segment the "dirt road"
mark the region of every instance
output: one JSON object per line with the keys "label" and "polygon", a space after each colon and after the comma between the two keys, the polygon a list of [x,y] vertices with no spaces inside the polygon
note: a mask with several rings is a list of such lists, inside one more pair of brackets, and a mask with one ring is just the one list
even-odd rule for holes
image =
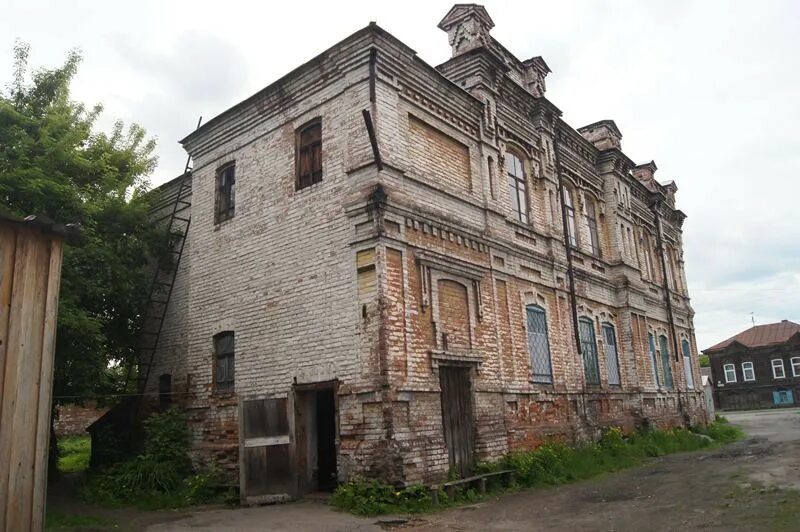
{"label": "dirt road", "polygon": [[[785,488],[800,488],[800,409],[726,414],[730,421],[740,426],[750,435],[748,439],[715,451],[672,455],[654,460],[643,467],[552,489],[532,490],[504,496],[477,504],[417,518],[402,527],[403,531],[436,532],[444,531],[669,531],[713,530],[736,531],[800,531],[800,492]],[[303,502],[278,506],[194,513],[185,518],[149,527],[148,532],[199,530],[275,531],[306,530],[322,531],[379,530],[375,519],[362,519],[333,511],[321,503]]]}

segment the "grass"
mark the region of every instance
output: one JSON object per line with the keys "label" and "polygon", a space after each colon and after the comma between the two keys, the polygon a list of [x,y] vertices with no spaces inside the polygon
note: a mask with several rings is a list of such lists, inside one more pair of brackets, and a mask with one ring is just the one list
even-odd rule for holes
{"label": "grass", "polygon": [[45,530],[52,531],[76,531],[99,530],[107,530],[118,526],[116,522],[108,519],[99,517],[82,515],[67,515],[56,512],[48,512],[46,516]]}
{"label": "grass", "polygon": [[72,436],[70,437],[64,437],[58,440],[59,455],[58,466],[59,471],[63,473],[75,473],[84,471],[88,468],[91,450],[91,440],[89,436]]}
{"label": "grass", "polygon": [[[512,452],[498,461],[479,464],[475,469],[480,473],[511,469],[515,471],[515,485],[503,486],[497,479],[488,483],[487,496],[527,488],[557,485],[584,479],[640,465],[648,458],[679,452],[692,451],[721,445],[741,438],[744,434],[722,418],[707,427],[693,429],[653,430],[624,436],[619,428],[609,429],[598,443],[570,447],[562,443],[552,441],[533,450]],[[388,513],[406,514],[424,512],[477,500],[486,497],[470,489],[457,490],[451,499],[441,489],[438,495],[439,503],[435,504],[428,488],[418,485],[400,489],[374,481],[357,479],[338,487],[330,502],[336,507],[360,515],[376,515]]]}

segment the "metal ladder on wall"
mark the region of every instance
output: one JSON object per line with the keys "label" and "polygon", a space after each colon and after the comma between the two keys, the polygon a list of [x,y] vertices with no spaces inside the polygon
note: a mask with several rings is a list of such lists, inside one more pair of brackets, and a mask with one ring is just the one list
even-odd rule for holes
{"label": "metal ladder on wall", "polygon": [[[149,291],[148,302],[144,316],[137,349],[137,359],[139,363],[138,382],[137,390],[140,395],[145,393],[172,293],[185,245],[191,219],[190,203],[192,169],[191,164],[191,157],[188,157],[183,174],[181,176],[167,224],[167,251],[157,262]],[[199,128],[203,117],[198,120],[197,128]]]}

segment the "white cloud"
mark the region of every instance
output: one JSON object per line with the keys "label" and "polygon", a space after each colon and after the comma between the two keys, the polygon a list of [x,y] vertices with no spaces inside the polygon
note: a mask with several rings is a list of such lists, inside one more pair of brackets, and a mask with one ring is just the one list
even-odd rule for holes
{"label": "white cloud", "polygon": [[[574,127],[605,118],[614,119],[622,130],[624,150],[638,163],[656,159],[659,179],[678,181],[678,205],[688,216],[685,226],[686,261],[700,347],[706,347],[748,326],[751,311],[760,323],[784,318],[800,320],[796,299],[800,296],[796,196],[800,159],[800,136],[795,132],[800,119],[800,56],[797,52],[797,22],[800,18],[800,2],[776,0],[757,5],[741,0],[579,0],[564,2],[511,2],[498,0],[485,3],[496,24],[492,34],[522,59],[542,54],[553,70],[548,81],[548,95]],[[396,3],[366,1],[257,3],[232,0],[223,3],[194,1],[64,2],[6,0],[0,7],[0,52],[0,74],[10,73],[10,52],[15,36],[31,43],[33,64],[52,65],[62,61],[68,48],[82,47],[86,57],[75,85],[75,96],[88,103],[104,102],[106,127],[117,118],[138,122],[159,138],[160,165],[152,181],[160,183],[180,173],[186,158],[177,141],[192,130],[199,114],[207,119],[252,94],[374,19],[431,64],[438,64],[450,56],[446,36],[435,26],[453,2],[439,0]]]}

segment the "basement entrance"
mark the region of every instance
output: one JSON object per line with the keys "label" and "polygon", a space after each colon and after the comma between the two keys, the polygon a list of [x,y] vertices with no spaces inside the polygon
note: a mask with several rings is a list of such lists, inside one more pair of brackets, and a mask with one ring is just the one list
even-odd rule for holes
{"label": "basement entrance", "polygon": [[450,470],[458,474],[463,478],[471,475],[473,466],[474,439],[473,434],[473,418],[471,384],[470,368],[462,366],[439,366],[443,427],[444,436],[448,450]]}
{"label": "basement entrance", "polygon": [[295,417],[296,451],[299,496],[314,491],[333,491],[337,485],[337,398],[335,381],[305,385],[295,385]]}

